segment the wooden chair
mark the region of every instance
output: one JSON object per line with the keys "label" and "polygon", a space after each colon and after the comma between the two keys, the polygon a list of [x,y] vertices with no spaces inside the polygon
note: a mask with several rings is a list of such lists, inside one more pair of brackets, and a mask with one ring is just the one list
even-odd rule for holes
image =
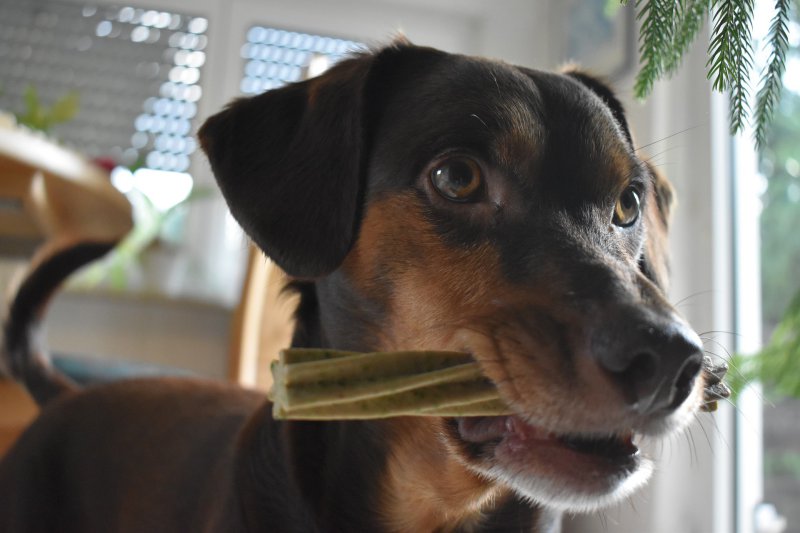
{"label": "wooden chair", "polygon": [[270,370],[270,362],[276,359],[280,350],[289,346],[294,328],[293,314],[298,302],[298,297],[283,290],[289,280],[285,273],[259,250],[251,244],[249,255],[247,269],[240,302],[234,314],[231,337],[230,370],[228,378],[244,386],[268,390],[272,382]]}

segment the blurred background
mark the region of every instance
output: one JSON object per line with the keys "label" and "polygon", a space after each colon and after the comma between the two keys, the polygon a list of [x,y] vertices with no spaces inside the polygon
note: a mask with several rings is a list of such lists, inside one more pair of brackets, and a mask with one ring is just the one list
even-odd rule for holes
{"label": "blurred background", "polygon": [[[242,317],[248,314],[248,282],[254,275],[247,241],[228,213],[194,137],[201,122],[235,97],[255,94],[319,72],[352,51],[379,45],[401,32],[413,42],[455,52],[487,56],[530,67],[550,70],[570,61],[610,81],[625,104],[640,152],[665,172],[676,187],[679,200],[672,231],[673,280],[670,298],[703,336],[708,351],[721,356],[757,351],[775,327],[800,283],[800,103],[799,26],[790,25],[790,50],[784,94],[765,149],[757,155],[748,136],[729,137],[726,98],[712,93],[705,77],[706,48],[702,36],[674,79],[659,83],[646,103],[633,100],[633,80],[637,70],[637,21],[632,7],[610,0],[170,0],[114,3],[103,0],[0,0],[0,112],[0,128],[25,128],[106,168],[111,182],[134,206],[135,227],[112,255],[78,274],[54,305],[48,319],[48,342],[61,350],[172,368],[221,379],[237,379],[230,361],[241,349]],[[701,414],[691,432],[650,451],[660,458],[657,474],[648,488],[617,507],[595,515],[568,517],[564,529],[574,532],[800,533],[800,402],[777,398],[752,386],[735,408],[725,404],[714,416]],[[0,253],[0,278],[5,286],[27,259],[24,254]],[[0,197],[0,215],[19,206]],[[270,312],[260,309],[261,327]],[[284,340],[285,327],[274,334]],[[245,384],[262,386],[255,378]]]}

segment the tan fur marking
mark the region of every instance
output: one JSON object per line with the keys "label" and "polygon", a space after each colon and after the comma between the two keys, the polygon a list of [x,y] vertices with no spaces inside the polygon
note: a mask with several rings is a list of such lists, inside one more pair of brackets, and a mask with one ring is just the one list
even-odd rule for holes
{"label": "tan fur marking", "polygon": [[368,294],[387,290],[381,283],[387,278],[392,280],[391,294],[380,294],[389,303],[391,323],[383,327],[388,349],[422,349],[443,348],[457,323],[489,313],[494,299],[501,295],[498,253],[487,244],[471,249],[447,247],[426,220],[416,199],[411,196],[395,196],[372,205],[366,214],[359,239],[344,266],[350,278],[361,283],[361,288]]}
{"label": "tan fur marking", "polygon": [[392,423],[392,444],[384,486],[388,488],[382,502],[384,518],[389,530],[397,532],[449,531],[443,529],[446,524],[457,524],[460,528],[476,522],[480,517],[480,511],[501,492],[497,487],[468,470],[459,460],[456,452],[450,449],[443,434],[443,419],[425,418],[402,418]]}

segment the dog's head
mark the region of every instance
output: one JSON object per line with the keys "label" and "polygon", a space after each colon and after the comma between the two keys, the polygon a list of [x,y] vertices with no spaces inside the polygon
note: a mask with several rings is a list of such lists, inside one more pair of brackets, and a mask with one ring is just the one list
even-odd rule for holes
{"label": "dog's head", "polygon": [[344,61],[320,77],[236,102],[204,124],[200,138],[234,216],[261,248],[292,276],[316,280],[325,340],[331,347],[380,350],[421,349],[470,351],[516,413],[512,416],[443,420],[440,425],[450,448],[469,468],[537,502],[565,509],[584,509],[608,503],[628,494],[647,478],[650,468],[631,440],[635,434],[659,435],[685,426],[702,399],[700,340],[664,299],[667,269],[665,240],[672,193],[668,183],[637,156],[621,105],[605,85],[580,72],[553,74],[402,44]]}

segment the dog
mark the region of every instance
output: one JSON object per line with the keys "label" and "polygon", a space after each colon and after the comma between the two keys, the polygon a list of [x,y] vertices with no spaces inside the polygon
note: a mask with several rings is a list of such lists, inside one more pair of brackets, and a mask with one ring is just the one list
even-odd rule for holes
{"label": "dog", "polygon": [[254,242],[287,273],[300,297],[293,346],[334,348],[354,351],[447,350],[471,353],[515,414],[504,417],[400,417],[369,421],[276,421],[263,395],[218,383],[176,378],[131,380],[79,390],[49,367],[34,334],[49,295],[74,266],[99,253],[89,245],[67,250],[31,281],[8,315],[5,344],[7,364],[46,408],[0,464],[0,530],[7,532],[411,532],[558,531],[562,511],[591,511],[625,498],[646,482],[653,465],[635,445],[639,436],[667,436],[683,429],[712,397],[720,377],[704,370],[702,341],[667,301],[667,232],[673,193],[668,181],[637,154],[621,104],[604,82],[577,70],[550,73],[399,42],[352,56],[318,77],[234,102],[203,125],[198,136],[231,212]]}

